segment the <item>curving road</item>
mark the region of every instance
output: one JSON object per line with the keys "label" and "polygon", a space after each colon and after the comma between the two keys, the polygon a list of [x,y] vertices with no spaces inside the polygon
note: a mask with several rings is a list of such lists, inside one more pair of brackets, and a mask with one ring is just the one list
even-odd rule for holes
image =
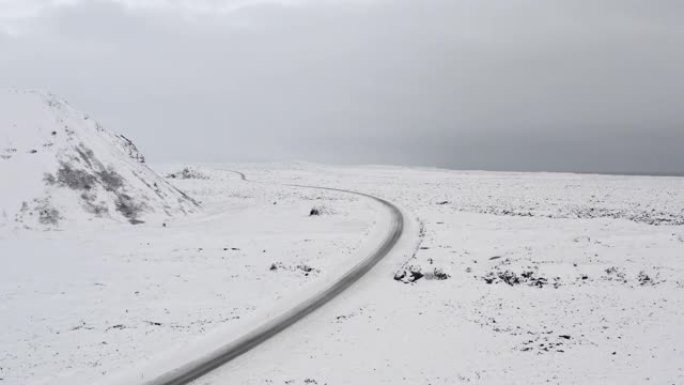
{"label": "curving road", "polygon": [[[294,187],[308,188],[348,193],[374,200],[390,210],[392,218],[390,227],[385,237],[375,250],[356,265],[322,291],[314,295],[276,318],[261,325],[245,335],[227,344],[221,348],[202,357],[189,362],[183,366],[144,383],[144,385],[185,385],[245,353],[297,322],[330,301],[361,278],[373,267],[390,252],[397,243],[403,232],[404,220],[402,213],[395,205],[383,199],[367,194],[348,190],[323,187],[299,185],[286,185]],[[248,181],[244,173],[230,170],[224,170],[238,174],[243,181]]]}

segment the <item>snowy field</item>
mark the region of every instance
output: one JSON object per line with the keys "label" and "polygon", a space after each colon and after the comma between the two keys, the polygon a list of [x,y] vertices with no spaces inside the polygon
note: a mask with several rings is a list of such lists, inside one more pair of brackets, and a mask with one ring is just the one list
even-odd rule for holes
{"label": "snowy field", "polygon": [[[0,271],[0,374],[2,384],[87,384],[129,371],[132,364],[154,362],[157,356],[174,355],[187,360],[184,349],[207,331],[225,331],[230,336],[269,316],[271,310],[286,306],[321,280],[325,280],[355,259],[364,242],[372,242],[376,221],[384,215],[372,202],[346,194],[243,182],[235,172],[207,171],[201,175],[190,175],[190,179],[170,179],[202,203],[204,212],[185,218],[136,225],[106,225],[57,231],[5,230],[0,236],[0,251],[3,267]],[[319,208],[321,216],[309,216],[311,208]]]}
{"label": "snowy field", "polygon": [[[555,174],[468,172],[390,168],[357,168],[339,169],[305,166],[298,169],[244,169],[256,179],[290,181],[352,188],[390,199],[414,215],[423,226],[421,247],[413,260],[399,261],[397,254],[377,267],[370,277],[311,318],[196,383],[201,384],[444,384],[467,383],[500,384],[684,384],[684,264],[684,178],[638,177]],[[400,262],[405,262],[405,271],[391,271]]]}
{"label": "snowy field", "polygon": [[[329,304],[286,331],[200,380],[196,384],[555,384],[684,384],[684,217],[684,178],[476,172],[378,167],[332,167],[298,164],[206,166],[175,174],[166,180],[203,204],[201,212],[186,217],[137,225],[101,225],[61,231],[3,230],[0,240],[3,267],[0,273],[0,377],[3,384],[79,384],[105,382],[112,374],[133,372],[168,355],[182,358],[184,347],[217,331],[234,336],[344,271],[373,242],[386,214],[372,202],[352,195],[281,186],[287,183],[345,188],[375,195],[400,205],[410,222],[402,244],[356,285]],[[238,175],[221,169],[240,170],[257,183],[241,181]],[[320,207],[323,215],[309,216],[312,207]],[[164,175],[181,170],[172,166],[163,170]]]}

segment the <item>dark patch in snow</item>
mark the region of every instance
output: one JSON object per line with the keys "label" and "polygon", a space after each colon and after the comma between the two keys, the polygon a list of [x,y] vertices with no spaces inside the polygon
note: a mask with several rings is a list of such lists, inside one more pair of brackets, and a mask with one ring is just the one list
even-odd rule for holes
{"label": "dark patch in snow", "polygon": [[53,207],[46,201],[45,201],[38,207],[39,223],[46,225],[53,226],[57,226],[62,218],[60,214],[59,210]]}
{"label": "dark patch in snow", "polygon": [[210,178],[202,173],[190,167],[186,167],[180,171],[173,173],[168,174],[166,178],[175,179],[195,179],[206,180]]}
{"label": "dark patch in snow", "polygon": [[320,270],[312,267],[306,264],[301,263],[293,266],[287,266],[280,262],[275,262],[270,265],[269,270],[275,272],[282,270],[284,271],[297,272],[302,272],[307,277],[311,275],[320,273]]}
{"label": "dark patch in snow", "polygon": [[81,169],[75,169],[70,165],[62,162],[57,172],[57,183],[75,190],[88,190],[92,189],[97,180],[95,176]]}
{"label": "dark patch in snow", "polygon": [[329,215],[334,214],[334,212],[331,208],[324,206],[320,205],[319,206],[315,206],[310,210],[309,215],[310,216],[314,216]]}
{"label": "dark patch in snow", "polygon": [[650,276],[643,271],[641,271],[638,275],[637,279],[638,279],[640,285],[643,286],[650,285],[654,285],[654,283]]}
{"label": "dark patch in snow", "polygon": [[113,329],[116,330],[122,330],[126,328],[126,326],[122,324],[117,324],[112,326],[111,326],[105,329],[105,331],[108,331]]}
{"label": "dark patch in snow", "polygon": [[592,219],[599,218],[624,219],[635,222],[655,226],[680,226],[684,225],[684,212],[676,213],[656,210],[644,211],[583,206],[579,207],[567,207],[560,211],[551,213],[524,208],[506,208],[495,206],[469,205],[458,209],[461,211],[495,215],[500,216],[523,217],[533,217],[567,219]]}
{"label": "dark patch in snow", "polygon": [[433,272],[433,275],[434,279],[439,280],[445,280],[451,277],[450,276],[450,275],[445,272],[444,271],[443,269],[439,268],[435,268]]}
{"label": "dark patch in snow", "polygon": [[[542,288],[549,284],[549,280],[545,277],[536,275],[535,271],[528,270],[519,274],[510,270],[499,271],[496,267],[495,270],[488,273],[485,276],[481,277],[487,284],[493,284],[504,283],[510,286],[515,286],[524,284],[531,287]],[[560,277],[553,278],[553,287],[557,288],[561,286]]]}
{"label": "dark patch in snow", "polygon": [[109,213],[109,209],[104,202],[97,203],[96,200],[97,196],[89,192],[84,192],[81,194],[81,198],[87,211],[98,216],[102,216]]}
{"label": "dark patch in snow", "polygon": [[144,223],[143,221],[138,219],[138,218],[145,208],[145,204],[137,202],[127,194],[122,194],[117,197],[116,203],[116,208],[122,215],[128,219],[131,224],[139,224]]}
{"label": "dark patch in snow", "polygon": [[133,142],[123,135],[117,135],[117,137],[130,158],[135,160],[139,163],[144,164],[145,162],[145,158],[143,154],[139,151]]}
{"label": "dark patch in snow", "polygon": [[[555,353],[565,353],[565,342],[551,337],[550,332],[546,332],[538,335],[534,335],[533,339],[529,339],[522,344],[520,351],[527,352],[534,352],[538,354]],[[562,339],[568,340],[570,336],[558,336]]]}
{"label": "dark patch in snow", "polygon": [[122,177],[118,173],[112,169],[108,169],[106,170],[100,171],[95,174],[99,177],[99,179],[105,190],[110,191],[116,191],[124,186],[124,182]]}

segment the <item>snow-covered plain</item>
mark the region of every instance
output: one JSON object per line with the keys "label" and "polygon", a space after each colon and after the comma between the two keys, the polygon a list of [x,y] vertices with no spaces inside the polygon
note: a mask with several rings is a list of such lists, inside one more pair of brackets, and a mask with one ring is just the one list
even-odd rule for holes
{"label": "snow-covered plain", "polygon": [[[340,274],[373,242],[385,214],[371,202],[352,195],[285,186],[281,184],[302,184],[344,188],[377,195],[401,206],[410,222],[402,244],[350,290],[288,330],[196,382],[200,384],[450,384],[459,383],[530,384],[684,384],[684,354],[680,345],[684,330],[684,178],[477,172],[379,167],[328,167],[297,163],[293,165],[260,165],[198,166],[183,172],[178,166],[164,169],[168,181],[202,203],[202,212],[186,217],[140,225],[107,224],[63,231],[5,230],[0,237],[3,268],[0,274],[0,376],[6,384],[73,384],[105,382],[117,373],[145,373],[144,367],[190,351],[187,347],[217,331],[236,335]],[[226,170],[240,170],[257,183],[241,181],[238,175]],[[312,207],[320,207],[324,215],[309,217]]]}
{"label": "snow-covered plain", "polygon": [[57,96],[41,91],[0,90],[0,325],[0,382],[12,384],[87,384],[119,378],[125,384],[145,380],[233,339],[263,320],[270,319],[360,259],[383,232],[386,213],[368,199],[346,193],[245,182],[238,173],[226,170],[169,169],[165,179],[147,166],[144,157],[130,140],[107,129]]}
{"label": "snow-covered plain", "polygon": [[[338,169],[308,165],[295,168],[265,167],[242,168],[256,179],[348,187],[380,196],[401,205],[422,224],[422,244],[414,258],[402,262],[403,254],[391,256],[341,298],[288,331],[195,383],[200,384],[443,384],[466,383],[501,384],[679,384],[684,382],[684,269],[684,178],[518,173],[469,172],[375,167]],[[425,275],[412,283],[415,271]],[[396,263],[404,263],[404,268],[395,272]]]}
{"label": "snow-covered plain", "polygon": [[[40,232],[18,229],[0,234],[0,251],[3,267],[0,271],[0,368],[3,384],[91,384],[130,371],[132,366],[144,369],[148,362],[163,361],[169,356],[189,357],[183,352],[209,331],[242,331],[316,287],[318,282],[328,280],[355,259],[365,243],[371,242],[383,213],[370,201],[346,194],[241,181],[237,174],[228,171],[206,170],[187,179],[169,179],[202,202],[203,212],[193,216],[142,225],[106,224],[73,230]],[[312,208],[318,208],[322,215],[308,216]]]}

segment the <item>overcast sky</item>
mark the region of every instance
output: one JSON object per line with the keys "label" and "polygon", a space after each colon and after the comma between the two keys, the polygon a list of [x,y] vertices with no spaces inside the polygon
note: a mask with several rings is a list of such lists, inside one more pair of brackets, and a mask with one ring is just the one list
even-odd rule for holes
{"label": "overcast sky", "polygon": [[74,106],[90,113],[110,129],[130,136],[153,162],[204,161],[306,160],[334,163],[381,163],[446,167],[464,169],[660,172],[684,172],[684,0],[213,0],[0,0],[0,87],[45,89],[65,97]]}

